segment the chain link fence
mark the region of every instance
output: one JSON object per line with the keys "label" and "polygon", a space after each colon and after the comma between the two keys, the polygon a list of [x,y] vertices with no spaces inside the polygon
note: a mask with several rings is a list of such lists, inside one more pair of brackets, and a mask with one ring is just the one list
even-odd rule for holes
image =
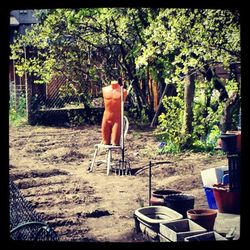
{"label": "chain link fence", "polygon": [[85,106],[79,94],[87,94],[85,93],[80,93],[78,89],[71,83],[70,87],[65,76],[54,76],[49,84],[38,84],[34,83],[34,78],[25,76],[19,78],[14,71],[14,63],[12,63],[10,71],[9,92],[10,90],[10,106],[18,110],[20,107],[20,99],[25,100],[26,104],[26,110],[28,114],[28,122],[31,124],[43,124],[47,125],[52,124],[80,124],[84,122],[99,122],[103,112],[102,87],[102,81],[85,81],[85,89],[88,89],[89,93],[92,98],[91,108]]}

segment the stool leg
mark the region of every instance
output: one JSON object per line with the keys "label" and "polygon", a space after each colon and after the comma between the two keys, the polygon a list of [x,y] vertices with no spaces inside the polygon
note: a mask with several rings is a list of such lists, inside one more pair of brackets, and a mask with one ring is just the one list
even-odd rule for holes
{"label": "stool leg", "polygon": [[111,151],[109,148],[108,152],[107,161],[107,175],[109,175],[111,162]]}
{"label": "stool leg", "polygon": [[91,166],[89,170],[89,172],[92,172],[93,170],[94,165],[98,151],[99,151],[99,148],[97,147],[94,153],[94,155],[92,161]]}

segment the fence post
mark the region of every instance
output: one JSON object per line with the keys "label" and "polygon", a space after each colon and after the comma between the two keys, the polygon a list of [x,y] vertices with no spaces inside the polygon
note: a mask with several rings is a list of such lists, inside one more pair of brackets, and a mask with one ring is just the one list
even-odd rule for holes
{"label": "fence post", "polygon": [[[31,107],[32,91],[32,85],[31,78],[28,78],[27,74],[27,70],[25,68],[25,83],[26,99],[26,106],[27,120],[28,124],[32,124],[32,116]],[[27,56],[26,45],[24,45],[24,50],[25,64],[26,62]]]}
{"label": "fence post", "polygon": [[15,66],[15,62],[13,59],[12,63],[13,71],[13,76],[14,90],[14,98],[15,108],[17,111],[17,94],[16,79],[16,75]]}

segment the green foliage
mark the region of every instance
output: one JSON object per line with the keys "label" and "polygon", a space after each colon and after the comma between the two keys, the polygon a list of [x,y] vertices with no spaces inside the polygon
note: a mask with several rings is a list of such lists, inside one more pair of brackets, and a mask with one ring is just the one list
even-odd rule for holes
{"label": "green foliage", "polygon": [[139,125],[137,126],[141,126],[148,125],[149,124],[149,120],[147,114],[146,116],[146,112],[145,108],[142,108],[139,113],[137,107],[130,106],[129,109],[127,109],[126,113],[128,114],[125,116],[129,117],[134,120],[135,124]]}
{"label": "green foliage", "polygon": [[226,82],[225,85],[225,87],[230,97],[234,92],[238,92],[240,91],[239,88],[239,83],[237,82],[233,79],[229,80],[228,78],[225,82]]}
{"label": "green foliage", "polygon": [[[136,62],[139,67],[148,64],[149,60],[157,63],[159,57],[165,58],[165,66],[171,70],[171,81],[177,84],[180,82],[181,75],[188,73],[188,67],[199,69],[208,63],[221,62],[224,66],[228,67],[231,62],[236,61],[240,58],[240,43],[239,20],[239,13],[226,10],[192,9],[161,9],[157,17],[148,27],[145,31],[146,43],[141,50],[141,54],[137,57]],[[168,66],[172,62],[172,67]]]}
{"label": "green foliage", "polygon": [[159,148],[158,150],[157,148],[157,153],[160,154],[165,154],[169,153],[174,154],[179,153],[181,152],[181,148],[176,144],[172,143],[174,142],[168,141],[167,145],[163,145],[165,146]]}
{"label": "green foliage", "polygon": [[[84,101],[84,93],[80,92],[76,85],[72,83],[66,83],[60,87],[59,91],[60,95],[59,96],[62,100],[67,97],[73,97],[78,99],[79,100],[74,102],[69,105],[80,106],[84,106],[82,105],[81,104],[83,99]],[[88,100],[85,100],[85,103],[88,104],[89,104]]]}
{"label": "green foliage", "polygon": [[9,121],[10,125],[15,126],[19,126],[27,122],[26,111],[26,102],[25,95],[22,93],[21,93],[18,100],[18,106],[15,102],[15,100],[13,94],[10,98],[9,105]]}
{"label": "green foliage", "polygon": [[185,137],[186,135],[181,134],[182,120],[184,109],[183,111],[184,104],[183,100],[177,96],[175,97],[164,97],[163,100],[163,105],[165,109],[165,113],[162,113],[159,117],[159,124],[158,128],[155,133],[155,134],[160,141],[162,141],[166,142],[166,145],[160,149],[160,153],[167,152],[179,152],[181,149],[182,144],[185,142]]}
{"label": "green foliage", "polygon": [[[223,104],[218,101],[218,93],[210,87],[210,89],[207,89],[208,83],[196,81],[196,86],[195,99],[193,105],[193,133],[188,135],[181,132],[184,107],[184,100],[178,96],[176,97],[164,97],[163,104],[166,111],[159,116],[159,124],[157,128],[156,133],[158,140],[165,142],[164,146],[159,148],[158,153],[177,153],[181,151],[187,139],[191,139],[192,141],[190,149],[197,151],[209,151],[213,150],[217,143],[220,134],[219,123],[219,119],[221,115],[223,107]],[[207,99],[208,95],[210,99],[210,105],[207,107]],[[215,112],[212,108],[216,106]]]}
{"label": "green foliage", "polygon": [[208,135],[214,128],[214,125],[218,127],[220,118],[223,110],[223,103],[219,102],[219,92],[210,85],[213,83],[198,81],[196,83],[196,89],[194,101],[193,106],[193,140],[200,140],[205,141]]}
{"label": "green foliage", "polygon": [[68,117],[69,117],[70,126],[73,127],[77,127],[83,125],[84,121],[84,118],[75,111],[73,113],[71,112],[67,112]]}
{"label": "green foliage", "polygon": [[[147,16],[150,18],[155,13],[150,9],[108,8],[86,8],[84,9],[64,9],[42,10],[36,11],[36,16],[41,19],[41,24],[34,25],[24,36],[19,36],[11,47],[11,58],[15,61],[16,67],[16,71],[21,77],[26,70],[31,75],[36,77],[35,83],[49,83],[53,75],[64,75],[70,83],[75,85],[78,92],[85,95],[81,97],[84,104],[89,102],[92,97],[89,90],[88,82],[99,80],[105,85],[121,74],[121,70],[123,70],[124,80],[128,79],[132,80],[136,75],[135,65],[134,61],[140,48],[140,44],[143,40],[143,29],[142,20],[148,23]],[[28,46],[35,50],[35,56],[25,58],[24,48]],[[66,91],[70,88],[64,87]],[[114,69],[116,65],[119,69]]]}
{"label": "green foliage", "polygon": [[214,149],[217,145],[217,140],[218,140],[221,133],[218,126],[214,125],[211,130],[210,130],[208,135],[207,135],[205,139],[201,138],[199,138],[196,136],[194,136],[193,143],[191,149],[194,151],[214,151]]}

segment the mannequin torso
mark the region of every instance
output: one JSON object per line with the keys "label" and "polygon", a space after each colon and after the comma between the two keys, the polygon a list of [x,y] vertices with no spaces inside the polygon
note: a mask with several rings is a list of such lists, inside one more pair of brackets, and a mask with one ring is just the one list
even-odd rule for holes
{"label": "mannequin torso", "polygon": [[[103,143],[106,144],[118,145],[120,144],[121,126],[121,88],[117,81],[112,81],[110,85],[102,89],[103,93],[105,110],[104,113],[102,123],[102,133]],[[123,96],[124,100],[123,101],[125,102],[127,96],[127,92],[126,89],[123,89]]]}

